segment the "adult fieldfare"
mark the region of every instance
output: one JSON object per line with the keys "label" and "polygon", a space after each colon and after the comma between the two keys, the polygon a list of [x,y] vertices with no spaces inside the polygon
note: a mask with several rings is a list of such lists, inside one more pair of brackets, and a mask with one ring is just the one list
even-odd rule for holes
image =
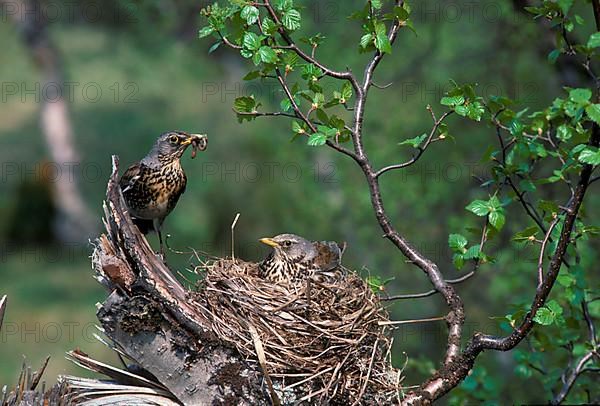
{"label": "adult fieldfare", "polygon": [[204,151],[207,146],[207,135],[189,134],[182,131],[169,131],[159,136],[149,153],[140,161],[130,166],[121,177],[120,186],[126,203],[133,221],[144,235],[152,229],[158,233],[160,245],[160,252],[164,257],[163,242],[161,232],[161,226],[165,218],[174,208],[181,194],[185,191],[187,178],[179,160],[189,145],[193,145],[192,158],[194,158],[197,150]]}
{"label": "adult fieldfare", "polygon": [[259,265],[260,276],[267,280],[279,283],[296,283],[314,276],[320,279],[324,278],[338,277],[341,270],[341,257],[345,248],[345,244],[339,245],[335,242],[330,241],[312,242],[293,234],[282,234],[271,238],[263,238],[259,241],[273,247],[273,251]]}

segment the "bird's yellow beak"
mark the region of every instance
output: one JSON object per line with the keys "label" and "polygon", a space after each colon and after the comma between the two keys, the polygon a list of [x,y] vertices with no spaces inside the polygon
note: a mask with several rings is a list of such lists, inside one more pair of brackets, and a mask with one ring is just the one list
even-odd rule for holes
{"label": "bird's yellow beak", "polygon": [[270,238],[261,238],[259,241],[264,244],[274,247],[278,247],[279,245],[279,244]]}
{"label": "bird's yellow beak", "polygon": [[181,145],[188,145],[192,143],[193,139],[193,137],[191,136],[185,139],[186,140],[181,141]]}

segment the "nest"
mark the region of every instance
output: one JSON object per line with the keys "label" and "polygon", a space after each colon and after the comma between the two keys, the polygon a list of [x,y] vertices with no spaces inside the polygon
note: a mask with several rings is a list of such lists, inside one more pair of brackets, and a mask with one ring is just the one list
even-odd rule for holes
{"label": "nest", "polygon": [[[285,403],[313,401],[348,404],[348,400],[371,403],[396,397],[399,389],[400,373],[391,366],[390,352],[392,341],[383,322],[389,321],[388,314],[366,283],[353,272],[348,272],[334,283],[309,280],[297,286],[284,286],[258,278],[258,264],[238,260],[220,259],[205,263],[195,269],[203,278],[195,300],[212,326],[212,330],[219,338],[231,344],[247,359],[260,364],[270,389]],[[296,392],[305,395],[300,399],[294,397]]]}

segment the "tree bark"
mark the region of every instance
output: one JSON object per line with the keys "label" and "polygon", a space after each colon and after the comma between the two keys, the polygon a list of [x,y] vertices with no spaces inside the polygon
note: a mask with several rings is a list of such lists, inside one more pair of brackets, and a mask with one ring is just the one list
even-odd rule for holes
{"label": "tree bark", "polygon": [[93,257],[93,263],[98,279],[111,293],[96,313],[105,333],[114,343],[116,347],[152,375],[180,401],[185,404],[217,405],[221,404],[258,405],[271,403],[257,366],[246,362],[235,349],[218,339],[210,330],[207,322],[189,299],[187,290],[174,278],[161,258],[157,256],[130,219],[118,185],[117,159],[113,156],[113,172],[109,182],[104,210],[107,233],[98,239]]}

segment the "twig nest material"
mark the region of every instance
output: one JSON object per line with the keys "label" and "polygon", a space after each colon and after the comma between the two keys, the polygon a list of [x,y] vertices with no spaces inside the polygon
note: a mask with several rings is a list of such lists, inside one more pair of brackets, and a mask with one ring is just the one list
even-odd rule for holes
{"label": "twig nest material", "polygon": [[390,352],[391,342],[387,329],[377,323],[389,320],[388,314],[366,283],[355,272],[347,272],[335,282],[323,282],[310,279],[295,285],[282,285],[263,280],[258,275],[258,264],[230,259],[218,259],[198,266],[195,272],[203,277],[195,297],[196,302],[212,325],[212,331],[221,339],[232,344],[242,354],[253,362],[259,363],[284,401],[293,388],[305,385],[303,393],[309,394],[302,399],[288,399],[292,401],[333,401],[346,402],[350,399],[362,402],[390,398],[390,393],[399,393],[400,373],[391,366]]}

